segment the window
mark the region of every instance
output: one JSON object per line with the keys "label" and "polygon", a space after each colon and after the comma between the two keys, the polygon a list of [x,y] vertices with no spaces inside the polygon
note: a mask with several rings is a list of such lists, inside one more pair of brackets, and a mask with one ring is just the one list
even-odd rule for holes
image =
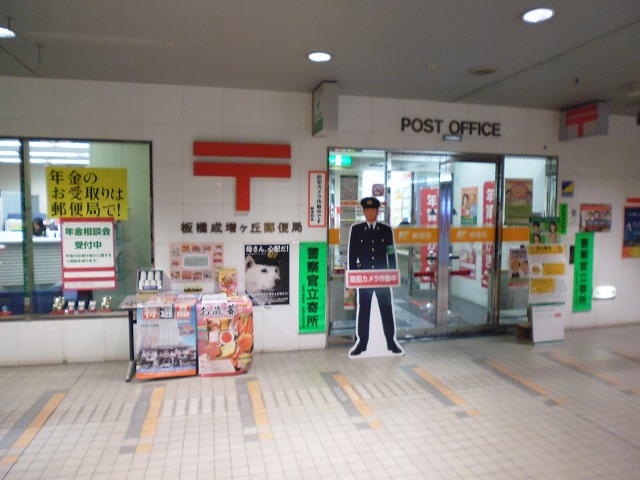
{"label": "window", "polygon": [[[92,299],[100,308],[103,298],[111,297],[112,309],[116,307],[126,295],[136,291],[137,268],[149,268],[152,264],[151,206],[151,145],[145,142],[115,142],[71,140],[28,139],[0,139],[0,305],[3,311],[18,315],[27,313],[50,314],[56,298],[65,297],[64,309],[73,305],[77,313],[80,302],[84,302],[87,310]],[[89,188],[79,185],[75,191],[52,193],[51,174],[73,172],[79,176],[104,172],[117,171],[126,180],[127,190],[120,193],[126,198],[126,212],[119,218],[114,218],[114,226],[109,238],[113,238],[113,261],[115,268],[116,288],[101,289],[99,282],[94,289],[89,282],[80,283],[81,288],[64,288],[62,263],[63,253],[61,218],[68,218],[81,221],[94,217],[109,218],[105,209],[89,211]],[[68,209],[64,203],[51,200],[63,195],[77,199],[76,208]]]}

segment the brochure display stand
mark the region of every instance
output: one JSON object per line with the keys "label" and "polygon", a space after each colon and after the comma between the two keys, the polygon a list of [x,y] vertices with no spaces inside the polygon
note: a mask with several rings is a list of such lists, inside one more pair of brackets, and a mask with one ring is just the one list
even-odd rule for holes
{"label": "brochure display stand", "polygon": [[153,379],[196,375],[209,376],[227,376],[247,373],[253,360],[253,303],[247,295],[235,295],[235,290],[218,294],[184,294],[162,291],[166,286],[163,282],[165,276],[155,271],[139,271],[139,288],[137,294],[127,296],[120,305],[120,309],[128,311],[129,343],[129,365],[125,379],[128,383],[134,377],[138,379]]}
{"label": "brochure display stand", "polygon": [[562,316],[562,308],[567,289],[564,282],[565,268],[564,257],[565,253],[564,246],[560,244],[549,244],[545,245],[528,245],[528,259],[531,271],[529,282],[529,310],[531,329],[531,343],[538,343],[564,340],[564,322]]}

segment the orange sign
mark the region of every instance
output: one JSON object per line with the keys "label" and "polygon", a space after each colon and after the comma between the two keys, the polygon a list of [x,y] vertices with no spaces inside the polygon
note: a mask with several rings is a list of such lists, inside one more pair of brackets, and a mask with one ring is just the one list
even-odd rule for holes
{"label": "orange sign", "polygon": [[[439,230],[435,227],[398,227],[393,229],[395,245],[400,245],[438,243],[438,236]],[[451,227],[450,232],[450,243],[478,242],[485,243],[495,241],[494,226],[488,226],[486,227]],[[518,242],[529,243],[529,227],[504,227],[502,231],[503,238],[503,242]],[[329,229],[329,245],[339,245],[340,229]]]}
{"label": "orange sign", "polygon": [[396,245],[401,244],[411,244],[434,243],[438,243],[438,228],[422,227],[414,227],[410,228],[402,227],[398,227],[393,230],[394,236],[394,241]]}

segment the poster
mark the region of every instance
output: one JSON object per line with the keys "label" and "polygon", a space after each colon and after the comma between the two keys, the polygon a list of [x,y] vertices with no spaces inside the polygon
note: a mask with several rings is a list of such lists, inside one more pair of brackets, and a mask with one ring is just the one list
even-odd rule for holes
{"label": "poster", "polygon": [[[495,181],[486,181],[483,186],[483,197],[482,222],[483,226],[493,226],[495,222]],[[490,272],[493,264],[494,248],[493,242],[482,242],[482,249],[481,276],[481,287],[487,289],[489,286]]]}
{"label": "poster", "polygon": [[555,244],[560,243],[561,239],[558,231],[559,217],[530,217],[530,244]]}
{"label": "poster", "polygon": [[154,302],[153,296],[148,302],[148,306],[138,308],[137,314],[138,336],[138,355],[136,363],[136,379],[150,379],[170,377],[190,376],[195,375],[197,370],[196,317],[195,305],[191,302],[179,302],[173,303],[167,296],[162,296],[164,304],[153,306]]}
{"label": "poster", "polygon": [[469,272],[464,275],[460,278],[472,279],[476,279],[476,265],[477,255],[473,243],[469,244],[465,244],[459,252],[460,259],[459,264],[460,269]]}
{"label": "poster", "polygon": [[560,244],[534,244],[528,246],[527,251],[528,255],[529,283],[529,305],[554,304],[565,303],[566,287],[564,278],[565,274],[564,246]]}
{"label": "poster", "polygon": [[462,189],[460,218],[462,227],[463,226],[477,225],[478,203],[477,201],[478,187],[463,187]]}
{"label": "poster", "polygon": [[300,307],[299,320],[299,333],[324,333],[326,329],[325,319],[326,303],[326,269],[327,245],[323,241],[313,243],[301,243],[299,259],[300,268],[300,280],[299,303]]}
{"label": "poster", "polygon": [[580,232],[586,232],[590,231],[597,232],[609,232],[611,228],[612,210],[611,204],[580,204]]}
{"label": "poster", "polygon": [[53,218],[67,217],[72,218],[112,218],[116,220],[128,220],[128,200],[127,169],[99,168],[49,166],[45,168],[47,193],[48,217]]}
{"label": "poster", "polygon": [[533,190],[533,180],[529,179],[505,179],[505,224],[525,225],[529,225],[529,218],[532,212]]}
{"label": "poster", "polygon": [[529,284],[529,277],[530,273],[528,257],[526,248],[509,249],[509,259],[508,266],[509,264],[508,277],[508,288],[528,288]]}
{"label": "poster", "polygon": [[218,271],[218,287],[219,293],[223,293],[228,296],[238,296],[237,273],[237,269],[233,268],[220,268]]}
{"label": "poster", "polygon": [[[438,223],[439,199],[439,188],[420,188],[420,215],[419,219],[420,225],[424,225],[437,231]],[[420,271],[426,273],[418,279],[421,284],[436,284],[437,260],[438,243],[428,243],[420,247],[420,263],[421,261]]]}
{"label": "poster", "polygon": [[170,275],[172,282],[190,284],[192,288],[196,282],[214,282],[216,279],[215,275],[216,269],[223,265],[224,259],[224,248],[222,243],[171,243],[169,247],[170,249]]}
{"label": "poster", "polygon": [[116,285],[115,248],[114,223],[112,218],[68,219],[64,217],[61,221],[62,279],[64,289],[83,290],[91,290],[95,289],[104,290],[115,289]]}
{"label": "poster", "polygon": [[359,177],[356,175],[351,176],[349,175],[340,175],[340,201],[341,205],[345,202],[351,201],[356,202],[359,200],[358,195],[358,189]]}
{"label": "poster", "polygon": [[310,171],[308,181],[308,227],[326,227],[327,223],[327,199],[326,195],[327,187],[327,172],[321,171]]}
{"label": "poster", "polygon": [[272,305],[284,305],[290,303],[289,268],[289,244],[268,244],[254,245],[245,245],[245,270],[244,274],[245,284],[245,291],[255,306]]}
{"label": "poster", "polygon": [[224,376],[244,374],[249,370],[253,359],[254,337],[254,330],[252,302],[246,296],[228,297],[221,295],[204,295],[201,302],[196,307],[198,362],[199,376]]}
{"label": "poster", "polygon": [[624,212],[624,224],[623,247],[623,258],[640,258],[640,207],[625,207]]}

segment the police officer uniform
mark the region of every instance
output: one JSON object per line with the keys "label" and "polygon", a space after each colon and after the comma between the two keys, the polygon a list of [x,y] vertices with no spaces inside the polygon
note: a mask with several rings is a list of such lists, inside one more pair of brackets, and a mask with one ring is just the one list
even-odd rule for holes
{"label": "police officer uniform", "polygon": [[[348,270],[391,269],[396,269],[396,258],[395,254],[392,229],[388,225],[377,222],[370,224],[367,221],[352,225],[350,232],[348,252]],[[375,292],[378,301],[388,350],[395,354],[402,353],[395,340],[395,322],[393,314],[391,290],[388,286],[377,288],[358,288],[358,296],[357,343],[349,354],[354,357],[366,350],[369,337],[369,329],[372,297]],[[373,197],[368,197],[361,200],[362,208],[379,208],[380,204],[379,200]]]}

